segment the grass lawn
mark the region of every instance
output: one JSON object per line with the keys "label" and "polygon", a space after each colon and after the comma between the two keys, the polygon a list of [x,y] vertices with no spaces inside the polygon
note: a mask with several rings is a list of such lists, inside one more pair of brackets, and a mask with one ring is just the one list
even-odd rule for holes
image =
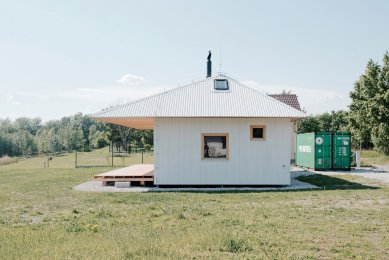
{"label": "grass lawn", "polygon": [[389,164],[389,156],[377,152],[372,150],[362,150],[361,157],[362,164],[363,163],[373,165],[380,165]]}
{"label": "grass lawn", "polygon": [[[169,258],[218,258],[303,259],[343,259],[347,258],[368,259],[389,259],[389,187],[359,177],[349,176],[327,179],[325,175],[304,179],[324,188],[313,191],[221,193],[90,193],[74,191],[73,186],[92,179],[92,175],[106,171],[110,168],[74,168],[74,153],[54,158],[50,163],[50,168],[43,169],[43,158],[20,159],[18,163],[0,166],[0,259],[59,259],[86,259]],[[99,150],[89,154],[98,156]],[[381,186],[375,189],[372,184]],[[133,161],[137,162],[135,155]]]}

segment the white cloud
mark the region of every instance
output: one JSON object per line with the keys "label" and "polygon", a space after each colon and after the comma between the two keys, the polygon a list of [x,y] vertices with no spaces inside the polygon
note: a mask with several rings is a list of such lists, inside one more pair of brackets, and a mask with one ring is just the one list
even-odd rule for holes
{"label": "white cloud", "polygon": [[49,100],[51,98],[50,94],[45,93],[33,92],[23,91],[19,91],[17,94],[20,96],[30,97],[42,100]]}
{"label": "white cloud", "polygon": [[105,102],[115,102],[118,100],[122,100],[131,101],[140,98],[162,91],[165,88],[161,86],[131,86],[112,85],[108,86],[104,86],[92,88],[79,88],[66,90],[54,91],[46,91],[46,94],[35,92],[36,93],[26,92],[22,92],[18,93],[19,95],[48,101],[49,100],[71,99],[88,101]]}
{"label": "white cloud", "polygon": [[339,92],[331,90],[315,89],[311,89],[298,87],[275,85],[259,84],[258,82],[252,81],[243,81],[243,83],[260,91],[264,93],[275,94],[280,93],[284,90],[290,90],[299,97],[300,106],[306,110],[307,114],[317,114],[331,111],[332,110],[348,109],[347,107],[350,103],[350,99],[347,92]]}
{"label": "white cloud", "polygon": [[130,86],[113,85],[109,86],[104,86],[93,88],[79,88],[72,92],[73,93],[68,93],[64,96],[82,99],[89,100],[93,100],[103,102],[111,102],[117,103],[117,100],[120,100],[122,104],[122,102],[127,102],[131,101],[154,94],[158,92],[163,91],[164,87],[160,86],[151,85],[147,86],[146,85],[138,86]]}
{"label": "white cloud", "polygon": [[134,75],[126,74],[120,79],[120,83],[116,82],[110,85],[93,87],[85,87],[62,90],[54,89],[43,92],[36,91],[34,92],[21,91],[17,94],[22,97],[26,97],[29,102],[32,102],[32,99],[44,101],[44,104],[54,103],[60,106],[68,104],[71,102],[75,102],[81,105],[77,106],[80,112],[86,113],[90,113],[99,111],[103,108],[113,105],[122,104],[128,102],[154,94],[170,88],[170,87],[161,86],[149,84],[143,77]]}
{"label": "white cloud", "polygon": [[4,97],[7,103],[14,105],[16,105],[20,104],[20,102],[16,100],[12,94],[11,93],[7,93]]}
{"label": "white cloud", "polygon": [[121,78],[116,81],[116,83],[126,85],[139,85],[145,82],[145,79],[143,77],[136,75],[130,74],[126,74],[121,77]]}

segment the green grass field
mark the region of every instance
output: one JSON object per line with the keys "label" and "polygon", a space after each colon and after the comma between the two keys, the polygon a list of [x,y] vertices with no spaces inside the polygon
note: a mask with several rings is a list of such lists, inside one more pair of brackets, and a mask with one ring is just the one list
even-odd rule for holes
{"label": "green grass field", "polygon": [[[355,176],[329,179],[325,176],[316,176],[304,180],[322,186],[321,190],[309,191],[275,192],[176,193],[92,193],[73,191],[73,186],[91,179],[94,174],[106,171],[112,168],[74,168],[74,153],[53,158],[48,169],[43,168],[44,158],[19,159],[18,163],[0,166],[0,259],[130,259],[134,258],[149,259],[213,258],[220,259],[230,258],[269,259],[389,259],[389,187]],[[99,162],[105,151],[89,152],[90,162]],[[124,164],[138,163],[138,156],[132,156]],[[153,162],[150,155],[147,162]]]}
{"label": "green grass field", "polygon": [[389,156],[377,152],[372,150],[362,150],[361,157],[361,162],[367,164],[374,165],[378,165],[389,164]]}

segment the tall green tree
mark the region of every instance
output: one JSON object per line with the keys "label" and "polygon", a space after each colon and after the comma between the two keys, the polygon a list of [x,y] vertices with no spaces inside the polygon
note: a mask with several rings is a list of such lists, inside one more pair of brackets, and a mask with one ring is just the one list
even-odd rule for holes
{"label": "tall green tree", "polygon": [[331,111],[332,120],[331,125],[332,129],[331,127],[330,131],[336,131],[349,132],[348,121],[348,111],[341,110],[339,111]]}
{"label": "tall green tree", "polygon": [[79,126],[69,123],[69,124],[64,127],[64,128],[60,130],[60,134],[61,138],[63,141],[63,146],[66,150],[70,151],[71,150],[78,150],[83,147],[84,143],[84,135],[82,130]]}
{"label": "tall green tree", "polygon": [[386,52],[383,59],[383,64],[380,75],[376,94],[372,100],[372,104],[371,108],[372,112],[372,136],[371,136],[375,149],[386,154],[389,154],[389,53]]}
{"label": "tall green tree", "polygon": [[299,121],[297,128],[297,132],[300,133],[319,132],[321,131],[320,126],[320,122],[317,117],[313,116],[309,116]]}
{"label": "tall green tree", "polygon": [[152,146],[153,144],[153,130],[149,130],[150,129],[146,130],[143,130],[142,133],[142,140],[144,144],[147,144]]}
{"label": "tall green tree", "polygon": [[46,128],[42,128],[38,130],[37,133],[35,137],[35,141],[37,148],[39,154],[43,154],[48,152],[49,148],[48,141],[48,132]]}
{"label": "tall green tree", "polygon": [[348,131],[348,126],[347,128],[348,121],[348,117],[347,119],[348,113],[345,111],[341,110],[339,111],[332,111],[329,113],[327,112],[317,116],[318,122],[319,120],[319,125],[320,131],[326,132],[347,131]]}
{"label": "tall green tree", "polygon": [[352,100],[350,107],[349,118],[349,126],[353,137],[354,143],[360,144],[363,148],[371,148],[372,146],[371,134],[373,126],[373,120],[375,108],[374,100],[375,96],[378,91],[378,87],[381,71],[379,64],[370,59],[365,70],[365,71],[355,83],[354,86],[354,90],[349,93]]}
{"label": "tall green tree", "polygon": [[109,143],[109,141],[107,133],[103,131],[98,130],[98,129],[97,125],[92,125],[89,129],[89,137],[88,135],[89,143],[91,148],[101,148],[107,146]]}
{"label": "tall green tree", "polygon": [[355,84],[354,89],[350,94],[352,101],[349,114],[350,128],[353,135],[353,138],[365,148],[369,148],[373,146],[377,150],[389,154],[389,54],[386,52],[383,59],[383,65],[381,66],[377,63],[371,60],[368,63],[365,72],[363,73]]}

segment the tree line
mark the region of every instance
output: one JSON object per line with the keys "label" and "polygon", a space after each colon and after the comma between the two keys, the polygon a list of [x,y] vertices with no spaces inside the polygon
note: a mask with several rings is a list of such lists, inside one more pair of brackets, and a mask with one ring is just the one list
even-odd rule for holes
{"label": "tree line", "polygon": [[389,53],[385,52],[382,65],[372,60],[368,61],[365,71],[354,84],[354,88],[350,93],[351,103],[349,107],[349,111],[333,111],[330,113],[326,113],[319,115],[306,117],[298,123],[298,132],[302,133],[306,132],[325,131],[346,131],[351,132],[354,147],[369,149],[373,148],[376,150],[385,154],[389,154]]}
{"label": "tree line", "polygon": [[76,150],[81,151],[88,151],[107,146],[112,141],[129,142],[131,148],[145,147],[149,147],[153,145],[153,134],[152,130],[140,130],[99,122],[92,119],[81,113],[75,115],[61,118],[60,120],[51,120],[43,123],[40,118],[28,118],[24,117],[18,118],[13,121],[9,119],[0,119],[0,155],[18,156],[23,155],[25,156],[38,154],[59,153],[59,152]]}

